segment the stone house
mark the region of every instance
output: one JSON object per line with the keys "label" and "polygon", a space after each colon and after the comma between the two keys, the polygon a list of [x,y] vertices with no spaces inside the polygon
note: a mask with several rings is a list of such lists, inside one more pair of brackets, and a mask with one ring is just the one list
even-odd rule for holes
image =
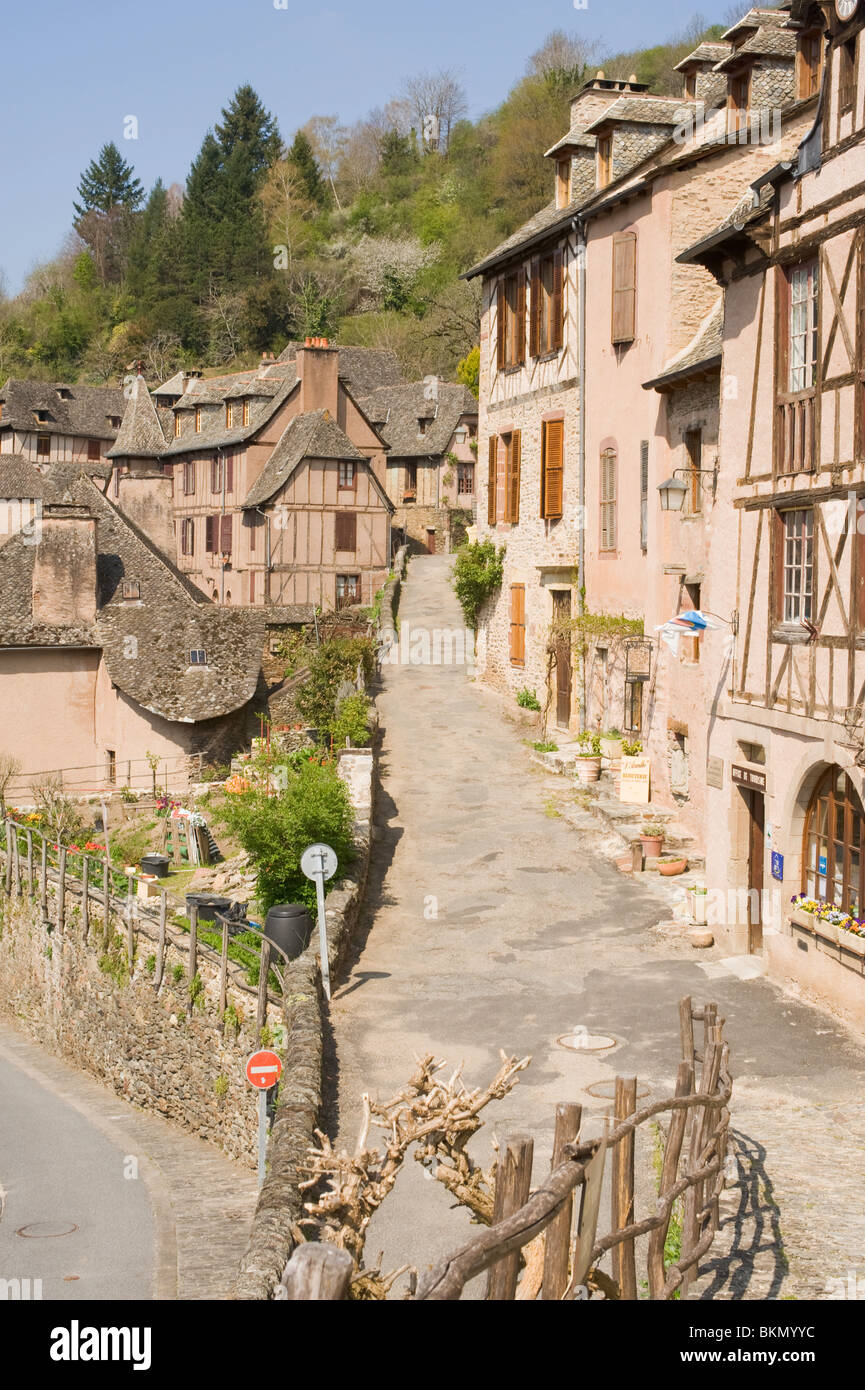
{"label": "stone house", "polygon": [[478,403],[469,388],[432,377],[421,382],[383,387],[360,401],[363,410],[391,449],[387,459],[387,491],[395,507],[393,522],[402,539],[429,553],[450,552],[463,539],[466,525],[474,521],[478,412]]}
{"label": "stone house", "polygon": [[387,444],[357,404],[361,396],[400,377],[393,354],[358,348],[336,349],[323,340],[310,340],[304,345],[291,344],[278,358],[265,357],[257,370],[206,379],[196,374],[179,374],[150,395],[141,379],[133,386],[120,433],[109,455],[115,463],[111,493],[126,512],[204,593],[219,603],[246,606],[316,603],[325,608],[370,603],[389,571],[391,504],[384,487]]}
{"label": "stone house", "polygon": [[57,462],[82,465],[92,477],[106,479],[112,468],[106,456],[117,435],[126,404],[123,388],[33,381],[9,378],[0,391],[0,454],[18,455],[44,466]]}
{"label": "stone house", "polygon": [[14,478],[5,478],[6,461],[0,462],[0,492],[15,486],[38,502],[37,519],[0,543],[0,688],[3,698],[2,751],[14,754],[23,769],[15,794],[23,797],[38,774],[64,768],[66,785],[78,794],[128,784],[140,788],[150,786],[149,754],[160,759],[160,779],[177,786],[185,781],[189,754],[222,761],[245,740],[247,718],[259,683],[265,630],[262,616],[212,605],[76,466],[58,465],[47,477],[26,460],[14,460]]}
{"label": "stone house", "polygon": [[770,974],[820,995],[864,1024],[861,959],[841,946],[794,939],[787,917],[791,895],[799,891],[864,917],[865,737],[865,590],[863,502],[865,495],[865,199],[862,182],[865,131],[865,13],[856,5],[844,21],[833,4],[798,2],[790,15],[802,35],[826,34],[818,110],[794,160],[769,169],[737,212],[683,253],[682,260],[708,268],[724,291],[722,376],[738,386],[738,394],[721,392],[720,437],[723,458],[736,461],[719,473],[718,518],[709,546],[715,609],[731,617],[732,648],[718,660],[708,748],[708,814],[715,831],[708,847],[707,883],[738,893],[737,905],[714,928],[732,952],[765,950]]}

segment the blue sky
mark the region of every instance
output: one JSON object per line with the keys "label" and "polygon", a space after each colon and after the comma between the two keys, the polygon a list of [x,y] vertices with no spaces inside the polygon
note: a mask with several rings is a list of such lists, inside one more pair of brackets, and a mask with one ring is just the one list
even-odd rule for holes
{"label": "blue sky", "polygon": [[[372,0],[352,6],[341,0],[318,10],[314,2],[273,0],[158,0],[127,6],[115,0],[30,0],[9,13],[0,105],[7,154],[0,194],[0,264],[9,294],[17,291],[31,266],[55,254],[71,224],[72,205],[81,171],[104,143],[114,139],[148,189],[159,175],[168,183],[184,180],[204,133],[239,84],[249,80],[275,115],[286,138],[313,114],[336,114],[347,124],[396,95],[406,76],[447,66],[461,71],[473,117],[497,104],[524,70],[526,59],[555,27],[587,34],[609,51],[660,42],[683,28],[698,12],[712,21],[730,5],[668,0],[660,7],[641,0],[592,0],[577,10],[573,0],[533,0],[527,5],[490,0],[440,0],[425,5],[414,0]],[[124,117],[138,117],[138,140],[123,140]]]}

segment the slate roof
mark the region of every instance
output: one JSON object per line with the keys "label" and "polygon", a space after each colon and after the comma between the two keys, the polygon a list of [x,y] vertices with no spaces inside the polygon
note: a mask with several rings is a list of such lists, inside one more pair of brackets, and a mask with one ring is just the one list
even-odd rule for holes
{"label": "slate roof", "polygon": [[703,253],[736,236],[746,228],[762,219],[769,213],[774,197],[774,191],[771,183],[765,183],[759,190],[757,201],[755,206],[754,191],[750,188],[738,201],[714,231],[705,236],[679,254],[676,259],[681,263],[689,263],[700,259]]}
{"label": "slate roof", "polygon": [[680,98],[652,97],[647,95],[634,96],[625,93],[603,111],[597,118],[585,127],[588,133],[599,130],[610,124],[647,124],[673,127],[681,123],[692,104]]}
{"label": "slate roof", "polygon": [[[96,623],[91,627],[50,627],[32,622],[32,574],[36,548],[19,535],[0,547],[0,592],[4,593],[0,622],[0,646],[88,646],[102,649],[112,683],[140,706],[168,720],[192,723],[218,717],[243,707],[253,696],[258,682],[265,629],[264,609],[227,609],[211,603],[124,517],[87,477],[80,473],[70,489],[77,514],[96,517],[98,601]],[[137,579],[141,586],[141,601],[123,600],[121,579]],[[200,649],[207,651],[208,665],[200,667],[189,666],[189,652]],[[138,638],[136,658],[128,657],[128,637]]]}
{"label": "slate roof", "polygon": [[730,44],[723,42],[714,42],[704,41],[690,54],[675,65],[674,71],[686,71],[691,65],[708,63],[714,66],[730,52]]}
{"label": "slate roof", "polygon": [[789,22],[789,15],[790,5],[786,4],[778,7],[754,7],[750,9],[734,24],[723,33],[721,37],[723,41],[731,42],[735,37],[743,32],[754,31],[764,26],[775,27],[785,27]]}
{"label": "slate roof", "polygon": [[[109,423],[109,417],[123,417],[126,402],[122,388],[33,381],[9,378],[0,392],[0,402],[3,408],[0,429],[10,428],[64,435],[113,440],[118,430]],[[37,420],[34,411],[45,411],[48,418],[42,421]]]}
{"label": "slate roof", "polygon": [[701,323],[689,344],[668,362],[659,376],[643,384],[645,389],[666,389],[698,373],[713,370],[721,366],[723,346],[724,301],[721,295],[714,307]]}
{"label": "slate roof", "polygon": [[108,458],[126,457],[159,458],[165,451],[166,441],[157,413],[156,408],[143,376],[139,373],[132,384],[120,430],[113,446],[108,452]]}
{"label": "slate roof", "polygon": [[[339,346],[339,377],[346,381],[354,395],[365,395],[382,386],[402,383],[404,379],[397,357],[393,351],[354,346]],[[300,342],[290,342],[277,359],[277,363],[293,363],[298,349],[304,346]]]}
{"label": "slate roof", "polygon": [[755,57],[779,57],[794,61],[797,50],[797,37],[794,31],[764,24],[733,50],[723,59],[717,63],[714,70],[720,73],[726,73],[736,68],[744,56]]}
{"label": "slate roof", "polygon": [[[467,415],[477,417],[479,408],[478,401],[465,385],[438,382],[436,399],[427,399],[427,385],[422,381],[402,386],[382,388],[360,402],[361,407],[390,447],[392,458],[443,456],[448,448],[460,418]],[[425,434],[419,434],[418,422],[422,418],[429,422]]]}
{"label": "slate roof", "polygon": [[40,500],[44,502],[59,502],[66,496],[70,496],[69,487],[80,476],[81,470],[78,466],[62,464],[37,465],[25,456],[14,454],[0,454],[0,498],[7,500]]}
{"label": "slate roof", "polygon": [[306,458],[359,461],[366,462],[366,457],[351,442],[327,411],[319,410],[294,417],[289,423],[243,503],[244,508],[258,506],[270,499],[284,486],[297,466]]}
{"label": "slate roof", "polygon": [[296,370],[286,368],[273,396],[250,399],[249,425],[227,428],[225,423],[224,392],[210,394],[206,388],[212,384],[207,383],[186,392],[174,409],[192,409],[197,405],[207,406],[208,398],[215,408],[202,411],[202,430],[197,433],[187,428],[182,436],[171,440],[166,447],[165,456],[172,457],[180,454],[231,446],[242,443],[254,435],[271,417],[291,394],[297,385]]}

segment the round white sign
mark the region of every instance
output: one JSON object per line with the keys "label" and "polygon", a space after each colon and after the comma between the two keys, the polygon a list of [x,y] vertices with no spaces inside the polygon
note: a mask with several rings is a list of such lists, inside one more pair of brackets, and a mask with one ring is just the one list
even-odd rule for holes
{"label": "round white sign", "polygon": [[320,873],[325,881],[330,880],[336,872],[338,860],[335,851],[329,846],[325,844],[314,844],[305,850],[301,859],[301,870],[308,879],[315,879]]}
{"label": "round white sign", "polygon": [[847,21],[852,18],[858,8],[859,0],[835,0],[835,6],[838,17],[843,21]]}

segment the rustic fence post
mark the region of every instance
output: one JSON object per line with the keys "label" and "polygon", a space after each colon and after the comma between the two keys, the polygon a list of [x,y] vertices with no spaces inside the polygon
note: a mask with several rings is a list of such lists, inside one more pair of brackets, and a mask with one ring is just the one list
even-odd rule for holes
{"label": "rustic fence post", "polygon": [[164,969],[167,917],[167,893],[162,889],[160,897],[159,931],[157,948],[156,965],[154,976],[155,989],[158,991],[162,984]]}
{"label": "rustic fence post", "polygon": [[[569,1265],[574,1198],[572,1190],[563,1203],[561,1209],[547,1228],[545,1238],[543,1281],[541,1295],[542,1301],[562,1299],[568,1285]],[[553,1155],[551,1165],[552,1172],[565,1162],[565,1146],[576,1141],[581,1123],[582,1107],[575,1103],[560,1103],[556,1109]]]}
{"label": "rustic fence post", "polygon": [[133,971],[135,947],[134,926],[135,903],[134,896],[134,882],[135,878],[134,871],[127,871],[126,915],[127,937],[127,950],[130,973]]}
{"label": "rustic fence post", "polygon": [[260,967],[256,1021],[257,1035],[257,1041],[260,1041],[261,1031],[265,1024],[267,1016],[268,973],[269,973],[271,952],[270,943],[266,937],[262,937],[260,945]]}
{"label": "rustic fence post", "polygon": [[[689,1112],[685,1107],[672,1110],[666,1139],[659,1185],[658,1200],[660,1204],[677,1181],[679,1160]],[[647,1269],[650,1299],[662,1298],[665,1281],[664,1252],[673,1207],[661,1226],[650,1232],[647,1256]],[[685,1098],[693,1093],[693,1067],[686,1061],[679,1063],[675,1096]]]}
{"label": "rustic fence post", "polygon": [[26,833],[27,847],[27,864],[28,886],[28,895],[32,898],[34,891],[34,868],[33,845],[33,835],[32,830],[28,829]]}
{"label": "rustic fence post", "polygon": [[192,986],[197,970],[198,905],[194,903],[190,905],[190,926],[188,972],[187,1013],[191,1015],[193,1006]]}
{"label": "rustic fence post", "polygon": [[227,919],[223,918],[219,986],[219,1017],[223,1022],[227,1003],[227,974],[229,939],[229,927]]}
{"label": "rustic fence post", "polygon": [[12,872],[12,854],[11,850],[12,830],[11,820],[7,819],[5,823],[6,839],[5,881],[5,892],[7,896],[11,896]]}
{"label": "rustic fence post", "polygon": [[85,853],[82,860],[82,917],[83,935],[85,942],[88,938],[89,934],[89,859]]}
{"label": "rustic fence post", "polygon": [[695,1065],[694,1048],[694,1038],[692,1004],[692,998],[689,996],[681,998],[679,1005],[680,1025],[680,1032],[682,1047],[682,1060],[691,1065],[692,1069]]}
{"label": "rustic fence post", "polygon": [[57,924],[59,932],[63,932],[65,928],[65,900],[67,853],[65,846],[61,846],[59,853],[58,892]]}
{"label": "rustic fence post", "polygon": [[103,942],[106,950],[110,943],[110,905],[111,881],[109,860],[107,854],[103,862],[103,886],[102,890],[103,902]]}
{"label": "rustic fence post", "polygon": [[41,840],[40,871],[40,902],[43,921],[47,923],[49,919],[48,914],[48,849],[46,837],[42,833]]}
{"label": "rustic fence post", "polygon": [[[509,1137],[503,1143],[497,1163],[493,1220],[494,1226],[518,1210],[527,1202],[530,1190],[533,1154],[533,1140],[529,1135],[518,1134]],[[488,1301],[509,1301],[515,1298],[521,1252],[515,1251],[494,1264],[489,1271],[486,1297]]]}
{"label": "rustic fence post", "polygon": [[[615,1146],[613,1154],[611,1201],[611,1231],[621,1230],[634,1223],[634,1170],[635,1136],[633,1130],[622,1137]],[[636,1300],[637,1290],[634,1240],[630,1238],[613,1247],[612,1256],[613,1276],[619,1287],[621,1300]],[[624,1078],[616,1076],[615,1082],[614,1121],[616,1125],[636,1111],[637,1077]]]}
{"label": "rustic fence post", "polygon": [[13,825],[12,834],[13,856],[13,888],[16,896],[22,896],[23,892],[23,888],[21,868],[19,838],[17,825]]}
{"label": "rustic fence post", "polygon": [[[699,1242],[703,1193],[703,1183],[695,1183],[685,1195],[682,1242],[682,1257],[690,1254]],[[722,1056],[722,1045],[708,1041],[709,1035],[708,1030],[698,1095],[704,1097],[713,1095],[717,1087]],[[709,1108],[705,1104],[697,1107],[692,1121],[689,1166],[689,1172],[695,1171],[698,1167],[709,1119]],[[681,1290],[683,1299],[698,1276],[698,1270],[696,1264],[684,1271]],[[716,1006],[706,1005],[706,1012]]]}
{"label": "rustic fence post", "polygon": [[349,1286],[354,1270],[354,1261],[348,1252],[330,1244],[304,1243],[297,1247],[287,1265],[281,1280],[285,1301],[343,1301],[347,1299]]}

